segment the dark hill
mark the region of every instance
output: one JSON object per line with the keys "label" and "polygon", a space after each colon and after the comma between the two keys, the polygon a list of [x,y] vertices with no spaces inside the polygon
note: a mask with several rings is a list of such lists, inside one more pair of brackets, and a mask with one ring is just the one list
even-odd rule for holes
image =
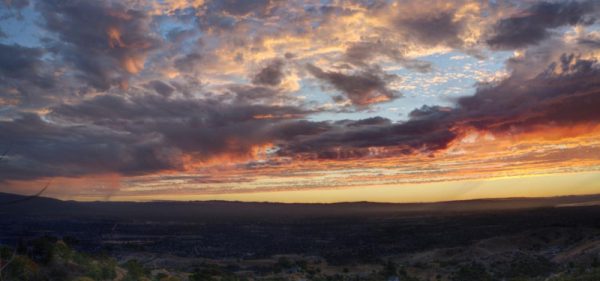
{"label": "dark hill", "polygon": [[388,203],[354,202],[327,204],[298,204],[255,202],[217,201],[167,201],[145,202],[108,202],[104,201],[88,202],[66,201],[44,197],[31,197],[6,193],[0,193],[0,214],[15,216],[36,216],[81,218],[86,217],[119,219],[152,220],[175,220],[186,221],[207,220],[227,218],[249,218],[260,219],[332,217],[362,216],[372,214],[386,215],[419,216],[427,214],[434,215],[449,215],[458,213],[541,208],[549,208],[582,204],[587,204],[600,201],[600,195],[571,196],[559,197],[537,198],[486,199],[429,203]]}

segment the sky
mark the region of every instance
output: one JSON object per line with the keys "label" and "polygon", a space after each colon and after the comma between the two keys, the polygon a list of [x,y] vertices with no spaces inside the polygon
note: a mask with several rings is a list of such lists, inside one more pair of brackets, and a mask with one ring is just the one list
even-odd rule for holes
{"label": "sky", "polygon": [[421,202],[504,197],[550,196],[600,193],[600,2],[593,0],[567,1],[389,1],[161,0],[80,1],[0,0],[0,192],[34,194],[47,184],[46,196],[76,200],[222,200],[304,202],[371,201],[384,202]]}

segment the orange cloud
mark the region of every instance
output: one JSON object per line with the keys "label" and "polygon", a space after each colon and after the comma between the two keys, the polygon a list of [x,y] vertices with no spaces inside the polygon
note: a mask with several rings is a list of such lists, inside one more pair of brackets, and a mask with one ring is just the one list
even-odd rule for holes
{"label": "orange cloud", "polygon": [[143,71],[145,60],[145,56],[141,55],[137,55],[139,56],[128,56],[123,58],[121,62],[122,67],[128,72],[132,74],[134,74],[139,73],[142,69]]}
{"label": "orange cloud", "polygon": [[122,41],[121,37],[121,33],[118,28],[114,27],[109,27],[106,32],[108,37],[108,41],[110,48],[117,48],[115,47],[125,48],[126,46],[124,42]]}

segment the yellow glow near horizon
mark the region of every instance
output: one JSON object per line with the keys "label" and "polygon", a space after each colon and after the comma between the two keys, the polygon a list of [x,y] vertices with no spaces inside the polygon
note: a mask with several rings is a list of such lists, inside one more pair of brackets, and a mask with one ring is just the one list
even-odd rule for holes
{"label": "yellow glow near horizon", "polygon": [[[600,193],[600,172],[557,174],[499,178],[479,180],[472,180],[415,184],[391,185],[378,185],[348,188],[285,191],[224,194],[169,194],[124,196],[117,194],[111,197],[111,201],[141,201],[164,200],[221,200],[267,202],[302,203],[325,203],[362,201],[400,203],[448,201],[489,198],[532,197],[543,197],[593,194]],[[98,198],[76,197],[67,198],[74,200],[98,200]]]}

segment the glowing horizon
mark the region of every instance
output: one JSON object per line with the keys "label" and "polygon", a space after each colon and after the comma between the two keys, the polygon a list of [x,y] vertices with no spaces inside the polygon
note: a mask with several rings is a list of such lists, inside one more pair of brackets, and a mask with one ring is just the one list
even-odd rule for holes
{"label": "glowing horizon", "polygon": [[87,197],[78,195],[54,196],[50,190],[46,195],[57,199],[83,201],[130,201],[137,202],[160,201],[207,201],[216,200],[250,202],[297,203],[331,203],[354,202],[399,203],[425,203],[482,199],[527,198],[536,198],[579,195],[591,195],[600,194],[600,172],[590,172],[586,173],[539,175],[487,179],[415,184],[371,186],[363,186],[347,188],[329,188],[313,190],[303,190],[260,192],[213,194],[206,195],[198,194],[138,195],[115,195],[108,197],[100,198],[96,196]]}

